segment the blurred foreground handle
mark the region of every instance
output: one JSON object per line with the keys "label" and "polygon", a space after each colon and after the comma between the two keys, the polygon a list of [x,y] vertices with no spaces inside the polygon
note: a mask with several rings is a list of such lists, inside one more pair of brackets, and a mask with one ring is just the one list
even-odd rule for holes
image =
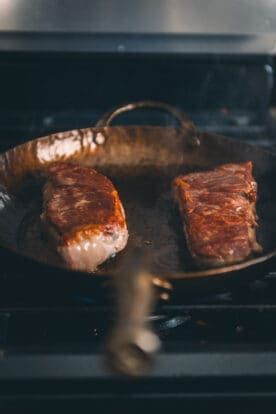
{"label": "blurred foreground handle", "polygon": [[160,348],[160,340],[152,330],[149,321],[149,317],[153,309],[155,302],[155,294],[152,279],[152,275],[146,270],[144,256],[140,249],[136,249],[134,254],[125,261],[123,268],[116,276],[115,284],[117,289],[117,318],[107,344],[107,360],[109,365],[115,372],[130,376],[137,376],[145,374],[150,368],[152,364],[154,353]]}

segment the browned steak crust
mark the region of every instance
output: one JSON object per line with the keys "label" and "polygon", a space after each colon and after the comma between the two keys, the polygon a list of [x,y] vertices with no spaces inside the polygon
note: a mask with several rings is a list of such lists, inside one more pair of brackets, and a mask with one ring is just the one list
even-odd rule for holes
{"label": "browned steak crust", "polygon": [[125,247],[128,236],[124,212],[117,192],[109,179],[91,168],[74,165],[63,162],[51,164],[47,170],[47,181],[43,190],[43,213],[41,218],[46,230],[65,259],[71,267],[87,270],[93,270],[98,264]]}
{"label": "browned steak crust", "polygon": [[257,191],[257,186],[252,174],[252,162],[247,162],[238,164],[228,164],[218,167],[211,171],[188,174],[183,176],[176,177],[173,182],[173,192],[183,218],[185,231],[188,247],[192,255],[199,263],[210,266],[224,265],[242,261],[254,251],[259,251],[260,247],[256,241],[255,229],[257,225],[255,207]]}
{"label": "browned steak crust", "polygon": [[124,226],[125,221],[118,194],[110,180],[93,169],[86,167],[77,166],[67,163],[55,163],[49,167],[47,172],[49,180],[44,187],[44,217],[55,229],[64,243],[74,242],[74,237],[78,237],[83,231],[87,236],[89,232],[109,231],[107,230],[114,225]]}

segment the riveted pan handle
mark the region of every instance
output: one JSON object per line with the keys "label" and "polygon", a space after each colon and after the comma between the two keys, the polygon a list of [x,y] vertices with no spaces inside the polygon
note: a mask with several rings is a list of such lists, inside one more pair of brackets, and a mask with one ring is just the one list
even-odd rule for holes
{"label": "riveted pan handle", "polygon": [[195,126],[188,116],[178,109],[168,104],[156,101],[139,101],[137,102],[129,103],[125,105],[117,107],[112,110],[105,113],[101,119],[97,123],[96,128],[109,126],[114,119],[121,114],[127,112],[132,111],[138,109],[149,109],[160,110],[169,114],[176,118],[179,124],[180,129],[188,133],[191,138],[192,143],[197,146],[199,145],[198,133]]}
{"label": "riveted pan handle", "polygon": [[153,277],[146,269],[144,255],[138,247],[128,256],[122,268],[115,277],[115,281],[117,305],[117,311],[114,325],[108,340],[106,347],[106,355],[108,364],[115,372],[129,376],[138,376],[146,373],[152,365],[155,352],[159,349],[160,343],[159,339],[152,329],[149,320],[155,301],[156,292],[154,292]]}

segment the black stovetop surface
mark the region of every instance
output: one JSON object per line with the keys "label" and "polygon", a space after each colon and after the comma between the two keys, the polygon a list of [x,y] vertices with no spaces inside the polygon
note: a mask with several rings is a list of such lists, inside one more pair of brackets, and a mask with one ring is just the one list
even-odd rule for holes
{"label": "black stovetop surface", "polygon": [[[212,401],[220,401],[223,410],[232,409],[232,402],[239,398],[239,408],[246,401],[254,401],[253,408],[259,407],[260,400],[274,401],[276,397],[274,387],[276,376],[276,332],[274,328],[276,317],[276,270],[268,274],[261,272],[257,280],[247,281],[231,288],[222,286],[216,291],[190,295],[171,291],[167,301],[159,301],[150,319],[162,342],[162,349],[151,372],[147,376],[132,382],[113,375],[105,368],[103,355],[105,340],[114,319],[114,295],[112,286],[107,285],[104,289],[105,295],[98,295],[89,279],[83,283],[60,280],[49,273],[49,278],[42,277],[39,271],[28,273],[25,268],[14,265],[13,259],[0,250],[0,407],[6,407],[7,402],[38,401],[45,403],[58,400],[100,402],[112,404],[131,402],[138,407],[145,399],[166,405],[178,400],[195,409],[198,404],[203,408]],[[271,131],[260,128],[251,129],[247,136],[257,144],[267,146],[274,150],[273,134],[275,122],[270,118]],[[17,136],[22,132],[14,131],[15,141]],[[32,136],[40,135],[35,128]]]}

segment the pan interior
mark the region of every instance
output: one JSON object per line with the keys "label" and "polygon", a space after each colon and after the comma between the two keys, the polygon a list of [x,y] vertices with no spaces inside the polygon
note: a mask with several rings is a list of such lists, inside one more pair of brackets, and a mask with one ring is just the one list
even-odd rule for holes
{"label": "pan interior", "polygon": [[[176,166],[163,170],[152,168],[136,171],[104,166],[99,166],[98,170],[109,177],[117,189],[125,209],[130,238],[127,248],[122,252],[99,267],[95,274],[112,274],[117,269],[126,253],[137,246],[145,246],[151,260],[152,270],[159,275],[177,272],[189,272],[199,270],[189,255],[184,237],[182,224],[177,207],[172,200],[170,187],[172,178],[178,174],[190,171],[183,166]],[[55,266],[64,267],[64,264],[43,236],[40,225],[40,218],[42,202],[41,192],[42,182],[32,179],[25,179],[14,197],[6,199],[0,212],[0,231],[5,240],[0,241],[6,245],[8,243],[11,248],[38,261]],[[258,196],[257,210],[260,225],[257,231],[257,238],[263,247],[263,254],[269,253],[276,247],[276,235],[274,223],[276,222],[276,213],[273,190],[273,176],[265,175],[257,178],[259,191]]]}

